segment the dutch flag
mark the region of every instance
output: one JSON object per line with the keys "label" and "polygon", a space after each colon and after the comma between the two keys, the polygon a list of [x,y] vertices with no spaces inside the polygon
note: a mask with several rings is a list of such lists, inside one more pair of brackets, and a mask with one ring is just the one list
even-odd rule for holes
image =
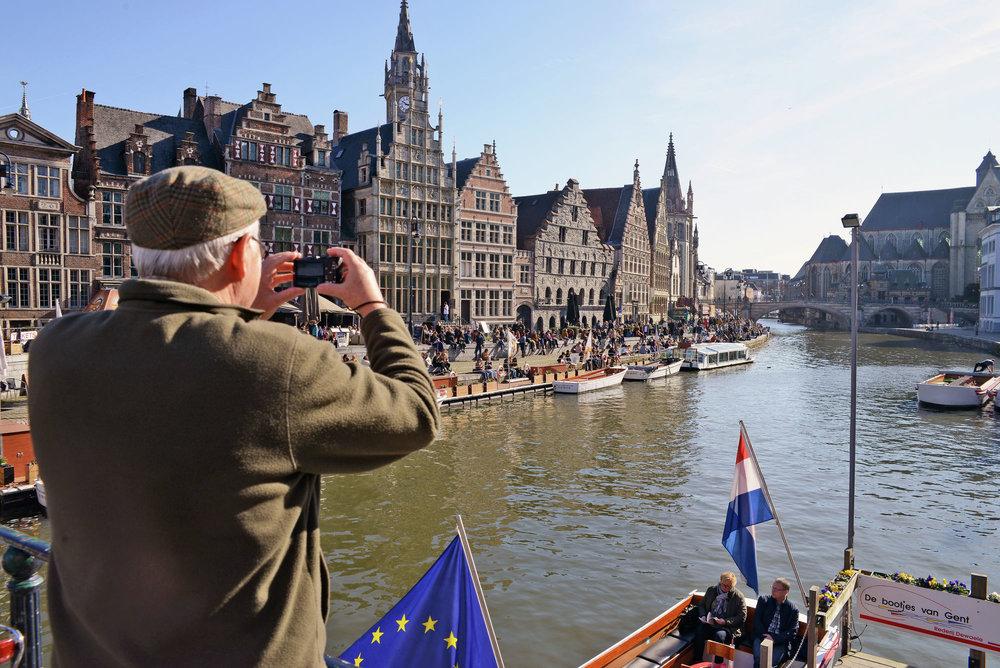
{"label": "dutch flag", "polygon": [[750,587],[759,594],[758,587],[755,532],[754,525],[773,520],[774,516],[764,491],[765,483],[752,457],[742,429],[741,428],[730,501],[727,513],[722,543],[729,553]]}

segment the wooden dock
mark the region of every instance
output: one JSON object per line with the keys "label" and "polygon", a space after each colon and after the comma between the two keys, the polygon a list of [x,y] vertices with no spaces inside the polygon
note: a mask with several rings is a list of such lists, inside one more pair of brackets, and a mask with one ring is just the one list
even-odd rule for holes
{"label": "wooden dock", "polygon": [[539,393],[546,394],[552,392],[553,382],[525,384],[501,388],[494,390],[444,398],[439,403],[440,407],[448,409],[455,406],[468,405],[477,405],[481,402],[503,401],[508,397],[515,399],[519,396],[533,395]]}
{"label": "wooden dock", "polygon": [[842,657],[834,664],[839,667],[850,668],[909,668],[909,664],[898,662],[893,660],[880,657],[866,653],[853,651]]}

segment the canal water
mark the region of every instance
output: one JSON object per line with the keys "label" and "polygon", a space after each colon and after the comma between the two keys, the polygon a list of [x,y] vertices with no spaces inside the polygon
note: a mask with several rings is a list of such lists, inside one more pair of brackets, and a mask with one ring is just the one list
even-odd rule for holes
{"label": "canal water", "polygon": [[[322,540],[333,579],[328,651],[339,654],[404,594],[452,538],[456,512],[464,519],[507,666],[575,666],[643,624],[692,589],[703,589],[735,565],[720,544],[732,478],[740,418],[746,423],[806,586],[823,584],[841,568],[847,522],[849,376],[849,336],[771,322],[774,337],[757,351],[756,364],[702,374],[683,374],[646,385],[631,384],[578,397],[550,396],[446,413],[441,438],[430,447],[388,467],[363,475],[327,477],[324,481]],[[1000,589],[1000,422],[991,412],[938,412],[917,407],[914,384],[942,368],[970,368],[982,355],[901,338],[862,334],[859,347],[857,565],[868,569],[967,580],[971,570],[992,575],[991,590]],[[965,666],[966,648],[860,621],[863,649],[921,666]],[[760,582],[791,574],[774,523],[757,528]],[[48,537],[44,521],[32,531]]]}

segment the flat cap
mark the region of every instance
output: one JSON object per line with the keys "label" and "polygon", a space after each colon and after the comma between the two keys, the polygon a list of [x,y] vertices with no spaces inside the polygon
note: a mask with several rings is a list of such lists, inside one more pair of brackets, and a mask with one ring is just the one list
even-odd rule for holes
{"label": "flat cap", "polygon": [[266,212],[266,204],[260,192],[248,182],[231,177],[219,171],[199,166],[179,166],[161,171],[136,183],[128,191],[125,209],[125,223],[132,242],[143,249],[176,250],[219,238],[245,228],[261,218]]}

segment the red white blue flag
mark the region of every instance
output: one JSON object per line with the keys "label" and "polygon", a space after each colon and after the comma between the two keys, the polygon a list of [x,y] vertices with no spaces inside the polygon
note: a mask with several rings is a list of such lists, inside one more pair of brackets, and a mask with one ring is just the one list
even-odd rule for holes
{"label": "red white blue flag", "polygon": [[749,447],[741,430],[735,466],[735,472],[722,542],[750,587],[758,593],[755,525],[761,523],[773,520],[774,516],[764,491],[765,483],[750,453]]}

